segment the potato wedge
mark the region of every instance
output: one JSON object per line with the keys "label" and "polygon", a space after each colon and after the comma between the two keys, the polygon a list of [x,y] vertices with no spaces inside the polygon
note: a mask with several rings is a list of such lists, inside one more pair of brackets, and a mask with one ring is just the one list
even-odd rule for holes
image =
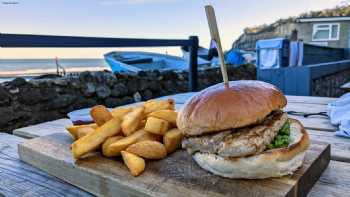
{"label": "potato wedge", "polygon": [[103,143],[102,148],[102,152],[104,156],[108,157],[112,157],[113,155],[110,151],[109,146],[114,143],[124,138],[123,136],[114,136],[107,138],[107,140]]}
{"label": "potato wedge", "polygon": [[148,159],[162,159],[166,157],[167,153],[165,146],[161,143],[156,141],[141,141],[143,142],[138,142],[129,146],[126,150],[127,152],[132,153],[141,157]]}
{"label": "potato wedge", "polygon": [[83,128],[78,128],[77,133],[77,139],[79,139],[96,130],[90,127],[81,127]]}
{"label": "potato wedge", "polygon": [[145,114],[148,114],[153,112],[156,111],[168,109],[169,110],[174,110],[175,108],[175,103],[173,99],[168,99],[166,100],[150,100],[145,102],[144,104],[145,110]]}
{"label": "potato wedge", "polygon": [[178,113],[172,110],[157,110],[159,111],[155,111],[149,114],[148,113],[148,117],[153,117],[165,120],[175,125],[176,125],[177,114]]}
{"label": "potato wedge", "polygon": [[113,118],[112,114],[109,111],[105,106],[101,105],[96,105],[98,106],[95,106],[91,109],[90,114],[95,123],[99,126],[101,126]]}
{"label": "potato wedge", "polygon": [[121,130],[121,123],[120,119],[116,118],[114,118],[109,121],[100,127],[99,127],[93,132],[92,132],[85,136],[79,139],[72,144],[72,151],[74,158],[78,159],[79,158],[85,154],[99,147],[107,138],[118,134]]}
{"label": "potato wedge", "polygon": [[153,134],[148,132],[143,129],[142,129],[138,131],[140,133],[138,137],[137,142],[146,141],[157,141],[161,142],[162,140],[162,136],[160,135]]}
{"label": "potato wedge", "polygon": [[66,129],[72,136],[74,140],[78,139],[78,129],[88,127],[92,127],[90,128],[96,129],[98,127],[97,124],[93,123],[94,124],[81,125],[77,125],[66,127]]}
{"label": "potato wedge", "polygon": [[128,113],[132,111],[132,108],[126,107],[117,107],[119,108],[114,108],[111,112],[112,116],[114,117],[121,118],[119,119],[123,120],[123,117]]}
{"label": "potato wedge", "polygon": [[127,137],[125,137],[111,144],[107,147],[105,149],[106,156],[111,157],[115,156],[119,156],[121,152],[122,151],[126,149],[131,145],[137,142],[148,140],[149,141],[159,141],[161,140],[161,136],[152,134],[147,132],[143,130],[138,130],[140,131],[137,131],[131,135]]}
{"label": "potato wedge", "polygon": [[158,118],[150,117],[148,118],[147,119],[146,124],[144,129],[148,132],[159,135],[164,135],[169,128],[169,122],[166,121]]}
{"label": "potato wedge", "polygon": [[135,108],[130,112],[124,116],[121,127],[122,127],[122,131],[126,137],[127,136],[128,136],[135,132],[139,127],[139,125],[142,119],[144,111],[144,107],[139,107]]}
{"label": "potato wedge", "polygon": [[146,123],[146,119],[145,119],[141,120],[141,122],[139,124],[138,130],[144,129]]}
{"label": "potato wedge", "polygon": [[177,149],[181,147],[181,144],[183,136],[182,132],[178,129],[175,128],[168,131],[163,137],[163,142],[168,154],[172,153],[177,150]]}
{"label": "potato wedge", "polygon": [[121,152],[123,160],[125,164],[133,176],[135,176],[135,177],[141,174],[145,169],[145,160],[142,158],[134,154],[126,152],[127,151],[123,151]]}

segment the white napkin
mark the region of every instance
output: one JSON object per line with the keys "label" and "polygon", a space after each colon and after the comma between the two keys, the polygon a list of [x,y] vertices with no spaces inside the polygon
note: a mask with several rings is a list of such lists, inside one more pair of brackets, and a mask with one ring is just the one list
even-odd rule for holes
{"label": "white napkin", "polygon": [[90,112],[91,108],[86,108],[84,109],[76,110],[69,113],[67,115],[72,122],[76,122],[80,121],[85,122],[90,122],[92,121],[92,117],[90,116]]}
{"label": "white napkin", "polygon": [[331,122],[331,124],[335,125],[339,125],[339,129],[336,133],[337,136],[350,138],[350,93],[347,93],[334,102],[328,104],[328,114],[330,118]]}
{"label": "white napkin", "polygon": [[340,125],[339,127],[339,131],[336,131],[336,135],[342,137],[350,138],[350,118],[348,119],[342,120]]}

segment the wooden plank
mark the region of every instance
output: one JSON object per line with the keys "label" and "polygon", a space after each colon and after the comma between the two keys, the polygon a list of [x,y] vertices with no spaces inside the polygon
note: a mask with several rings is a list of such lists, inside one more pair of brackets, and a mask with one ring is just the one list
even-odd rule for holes
{"label": "wooden plank", "polygon": [[[283,110],[288,111],[292,111],[308,113],[312,113],[327,112],[327,104],[330,102],[335,101],[336,98],[322,97],[318,97],[296,96],[287,96],[288,102],[287,107]],[[328,131],[335,132],[338,128],[332,125],[327,117],[319,116],[313,116],[306,118],[302,116],[298,116],[290,115],[291,118],[295,118],[302,122],[305,128],[309,129],[318,130]],[[161,99],[173,98],[177,105],[177,109],[181,109],[181,104],[184,104],[189,98],[195,94],[195,92],[191,92],[189,93],[179,94],[158,98]]]}
{"label": "wooden plank", "polygon": [[349,196],[350,192],[350,164],[348,163],[339,162],[335,161],[331,161],[328,167],[322,175],[322,176],[312,189],[307,197],[335,196],[342,197]]}
{"label": "wooden plank", "polygon": [[[291,115],[287,115],[291,118],[293,118],[299,120],[303,125],[306,129],[316,130],[323,131],[332,132],[334,132],[339,129],[338,128],[330,123],[330,121],[327,117],[321,116],[311,116],[306,118],[302,116]],[[311,111],[316,111],[312,109],[310,110],[299,110],[299,112],[314,113]],[[181,104],[176,104],[176,110],[180,110],[181,109],[183,105]],[[286,110],[290,109],[295,109],[294,107],[290,107],[289,109],[287,106]]]}
{"label": "wooden plank", "polygon": [[172,95],[161,97],[158,99],[166,99],[170,98],[175,100],[175,103],[179,104],[183,104],[190,98],[197,93],[195,92],[187,92],[189,93],[184,93]]}
{"label": "wooden plank", "polygon": [[319,104],[326,105],[331,102],[335,101],[337,98],[326,97],[322,97],[306,96],[296,96],[288,95],[286,96],[289,103],[298,103]]}
{"label": "wooden plank", "polygon": [[349,162],[350,164],[350,140],[345,138],[335,136],[335,133],[331,132],[327,132],[314,130],[307,130],[311,139],[328,143],[332,144],[331,145],[331,159],[333,160],[345,162]]}
{"label": "wooden plank", "polygon": [[307,113],[312,113],[327,112],[327,105],[316,104],[302,103],[287,103],[287,106],[283,109],[286,111],[293,111]]}
{"label": "wooden plank", "polygon": [[[32,138],[44,136],[49,135],[55,133],[66,133],[65,127],[72,124],[69,119],[61,119],[59,120],[53,121],[39,124],[14,130],[13,133],[15,135],[26,138]],[[288,104],[285,110],[289,111],[293,111],[309,113],[314,113],[323,112],[327,111],[325,102],[326,103],[335,99],[331,98],[311,97],[288,96],[286,97],[291,99]],[[301,116],[295,116],[289,115],[293,118],[300,120],[307,129],[319,130],[328,131],[336,131],[337,127],[330,124],[330,122],[327,117],[315,116],[305,118]],[[189,92],[187,93],[179,94],[162,97],[157,99],[166,99],[171,98],[175,100],[176,105],[176,109],[181,109],[182,104],[184,104],[189,98],[195,94],[194,92]],[[141,103],[134,103],[126,106],[133,106]],[[311,102],[315,102],[317,104],[311,104]]]}
{"label": "wooden plank", "polygon": [[[298,96],[286,95],[287,99],[289,103],[295,103],[314,104],[327,105],[327,104],[336,100],[337,98],[326,97],[302,96]],[[189,93],[184,93],[166,96],[165,97],[161,97],[160,99],[167,98],[174,98],[177,103],[181,104],[185,103],[187,99],[188,99],[196,93],[197,92],[187,92]]]}
{"label": "wooden plank", "polygon": [[[17,171],[17,177],[10,176],[5,179],[3,178],[5,170],[1,166],[1,170],[0,174],[1,180],[7,180],[7,184],[0,180],[0,193],[9,196],[16,194],[19,196],[25,196],[26,193],[34,196],[40,196],[40,195],[34,191],[42,191],[43,195],[41,196],[49,195],[54,195],[52,189],[49,190],[50,186],[45,189],[41,189],[39,185],[34,183],[37,179],[40,184],[46,185],[48,181],[46,179],[50,179],[49,182],[53,182],[54,178],[48,178],[51,176],[18,161],[17,150],[17,144],[23,142],[25,139],[6,134],[0,134],[0,162],[2,163],[4,159],[9,160],[8,157],[11,157],[11,161],[16,165],[6,165],[11,168],[11,172]],[[312,197],[325,196],[343,196],[345,194],[350,192],[350,164],[341,162],[331,161],[329,166],[322,176],[313,188],[308,196]],[[30,187],[23,187],[22,184],[13,184],[15,181],[22,182],[23,180],[18,181],[18,176],[27,177],[37,177],[33,180],[26,179],[26,184],[30,184]],[[69,193],[72,193],[76,196],[80,196],[70,189],[64,189],[66,196],[73,196]],[[53,189],[58,188],[64,188],[61,186],[58,187],[57,185],[52,187]],[[43,177],[44,181],[40,181],[39,177]],[[18,174],[18,168],[23,168]],[[56,180],[60,184],[65,184],[60,181]],[[4,191],[12,189],[16,191]],[[332,133],[323,132],[327,135]],[[79,195],[82,196],[87,196],[89,194]],[[332,143],[332,151],[334,147]],[[11,188],[8,184],[12,185]],[[313,132],[319,132],[318,130]],[[81,190],[80,193],[84,193]]]}
{"label": "wooden plank", "polygon": [[37,196],[35,197],[44,196],[91,196],[91,195],[73,186],[62,181],[39,170],[20,161],[18,156],[18,152],[17,148],[19,143],[23,143],[25,139],[11,135],[0,133],[0,197],[2,193],[5,196]]}
{"label": "wooden plank", "polygon": [[[34,183],[36,179],[40,184],[47,185],[48,181],[52,186],[51,182],[56,182],[56,184],[68,185],[57,180],[53,180],[56,178],[49,178],[50,176],[23,163],[18,160],[17,151],[17,145],[25,140],[25,139],[6,134],[0,134],[0,163],[3,163],[3,159],[10,160],[7,158],[11,157],[11,162],[16,165],[11,164],[4,167],[11,168],[12,173],[16,171],[18,177],[10,176],[4,178],[5,170],[1,166],[0,179],[0,197],[2,192],[5,196],[10,196],[16,194],[19,196],[25,196],[25,194],[29,194],[31,196],[40,196],[38,191],[43,191],[41,196],[50,195],[54,195],[53,191],[46,188],[51,188],[51,186],[43,189],[39,185]],[[342,196],[345,194],[350,192],[350,164],[341,162],[331,161],[329,166],[322,175],[322,176],[313,188],[308,196],[312,197],[325,196]],[[24,180],[18,179],[19,176],[26,177],[31,177],[35,176],[37,178],[32,180],[26,179],[26,184],[30,185],[30,187],[23,187],[22,184],[12,184],[16,181],[21,182]],[[80,191],[82,195],[74,193],[71,189],[64,189],[66,196],[88,196],[88,194],[83,194],[84,192]],[[317,134],[321,131],[308,131],[312,139],[318,136],[313,137],[314,132]],[[322,134],[321,137],[317,138],[321,140],[332,141],[333,139],[322,138]],[[334,142],[332,145],[332,158],[334,153]],[[58,187],[57,185],[52,187],[53,189],[58,188],[64,188],[61,186]],[[41,181],[39,177],[42,177],[49,180]],[[328,132],[321,132],[325,135],[333,134]],[[7,180],[6,184],[4,184],[3,180]],[[73,190],[80,190],[73,187]],[[11,189],[16,191],[7,191]],[[21,170],[17,169],[21,168]],[[9,184],[11,184],[11,188]]]}
{"label": "wooden plank", "polygon": [[[29,139],[49,135],[55,133],[67,133],[65,127],[72,124],[69,119],[62,119],[54,121],[39,124],[14,130],[12,134]],[[305,128],[309,129],[327,131],[333,132],[337,130],[337,127],[332,125],[331,124],[328,118],[320,116],[313,116],[306,118],[300,116],[288,115],[292,118],[299,119],[297,120],[301,121]],[[325,109],[317,108],[317,106],[313,108],[313,105],[309,104],[299,103],[295,105],[289,103],[286,109],[287,110],[310,113],[317,113]],[[175,107],[178,110],[180,110],[183,104],[180,103],[184,101],[182,95],[163,97],[159,99],[174,98],[176,102]],[[130,104],[129,106],[136,105],[140,103]],[[185,97],[189,96],[185,93]]]}
{"label": "wooden plank", "polygon": [[[311,97],[299,96],[287,96],[288,100],[288,104],[284,110],[287,111],[293,111],[307,113],[312,113],[327,112],[327,106],[326,104],[336,99],[332,98]],[[302,116],[288,115],[292,118],[299,119],[297,120],[301,121],[305,128],[310,129],[327,131],[334,132],[339,129],[330,123],[330,121],[327,117],[321,116],[312,116],[305,118]],[[168,96],[159,98],[159,99],[163,99],[172,98],[174,99],[177,105],[177,109],[181,109],[182,105],[180,104],[184,104],[189,98],[196,93],[187,93],[183,94],[172,95]],[[313,101],[317,104],[312,104]]]}
{"label": "wooden plank", "polygon": [[[287,115],[291,118],[293,118],[299,120],[303,125],[306,129],[318,130],[322,131],[335,132],[338,128],[330,123],[330,121],[327,117],[319,116],[311,116],[307,118],[306,118],[302,116],[291,115]],[[304,110],[303,106],[298,106],[299,105],[312,105],[310,104],[296,104],[297,106],[296,106],[292,104],[288,104],[287,108],[284,110],[290,110],[294,111],[294,110],[298,109],[298,112],[304,112],[308,113],[321,112],[314,108],[305,108]],[[175,109],[179,110],[181,109],[183,105],[181,104],[177,104]]]}
{"label": "wooden plank", "polygon": [[337,127],[330,124],[330,120],[328,118],[324,117],[320,117],[314,116],[306,118],[303,117],[303,116],[287,115],[291,118],[297,119],[298,120],[303,124],[306,129],[317,130],[323,131],[334,132],[338,130],[338,128]]}
{"label": "wooden plank", "polygon": [[327,168],[330,161],[330,145],[327,143],[315,141],[311,141],[310,146],[306,154],[304,162],[301,168],[292,175],[292,179],[297,182],[292,195],[295,196],[306,196],[311,189],[317,181],[321,176],[324,170]]}
{"label": "wooden plank", "polygon": [[[310,116],[306,118],[302,116],[290,115],[289,116],[296,119],[297,119],[302,122],[305,128],[315,130],[317,130],[334,132],[339,129],[338,128],[337,126],[332,125],[328,117],[324,116]],[[327,105],[318,104],[300,103],[288,103],[284,110],[285,111],[292,111],[304,113],[314,113],[327,112]]]}
{"label": "wooden plank", "polygon": [[100,154],[96,154],[76,162],[72,157],[69,146],[72,142],[71,137],[67,134],[57,133],[52,135],[29,140],[19,146],[19,155],[22,160],[66,181],[96,195],[113,196],[133,195],[138,196],[178,196],[180,191],[182,196],[254,196],[258,194],[262,196],[293,196],[296,194],[302,196],[306,194],[319,177],[328,164],[330,157],[330,145],[320,142],[313,142],[310,148],[307,152],[304,164],[293,176],[284,177],[280,179],[254,180],[233,180],[221,178],[213,175],[199,168],[192,159],[191,156],[184,151],[179,151],[160,161],[148,161],[146,171],[138,177],[132,177],[119,158],[115,159],[104,158]]}
{"label": "wooden plank", "polygon": [[56,133],[65,133],[67,132],[65,128],[72,125],[72,122],[68,119],[61,119],[53,121],[52,121],[39,124],[26,127],[17,129],[13,131],[13,134],[17,136],[30,139],[32,138],[49,135]]}

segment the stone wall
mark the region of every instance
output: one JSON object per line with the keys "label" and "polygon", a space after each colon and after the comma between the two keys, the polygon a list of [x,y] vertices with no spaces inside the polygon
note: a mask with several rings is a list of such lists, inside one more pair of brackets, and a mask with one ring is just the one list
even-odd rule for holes
{"label": "stone wall", "polygon": [[350,70],[346,70],[316,79],[313,80],[312,91],[312,96],[334,97],[339,97],[347,92],[345,92],[345,91],[340,88],[342,85],[350,81]]}
{"label": "stone wall", "polygon": [[[79,109],[93,106],[97,104],[103,104],[109,107],[114,107],[134,102],[182,92],[188,91],[188,76],[187,72],[178,73],[172,72],[163,72],[154,71],[150,72],[141,72],[137,74],[113,74],[109,72],[84,72],[77,76],[66,77],[53,79],[39,79],[28,81],[18,78],[10,82],[6,82],[0,85],[0,124],[1,132],[10,132],[14,129],[43,122],[66,117],[67,112]],[[199,90],[222,81],[220,70],[217,68],[198,72]],[[245,65],[240,67],[228,69],[230,80],[247,79],[255,79],[256,73],[255,66],[251,65]]]}

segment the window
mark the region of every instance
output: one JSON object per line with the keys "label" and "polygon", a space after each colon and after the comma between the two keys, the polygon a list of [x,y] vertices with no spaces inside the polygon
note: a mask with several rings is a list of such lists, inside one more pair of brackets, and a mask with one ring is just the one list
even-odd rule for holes
{"label": "window", "polygon": [[312,40],[315,41],[326,41],[339,40],[339,36],[340,24],[338,23],[332,23],[330,24],[314,24],[313,27],[313,31]]}

